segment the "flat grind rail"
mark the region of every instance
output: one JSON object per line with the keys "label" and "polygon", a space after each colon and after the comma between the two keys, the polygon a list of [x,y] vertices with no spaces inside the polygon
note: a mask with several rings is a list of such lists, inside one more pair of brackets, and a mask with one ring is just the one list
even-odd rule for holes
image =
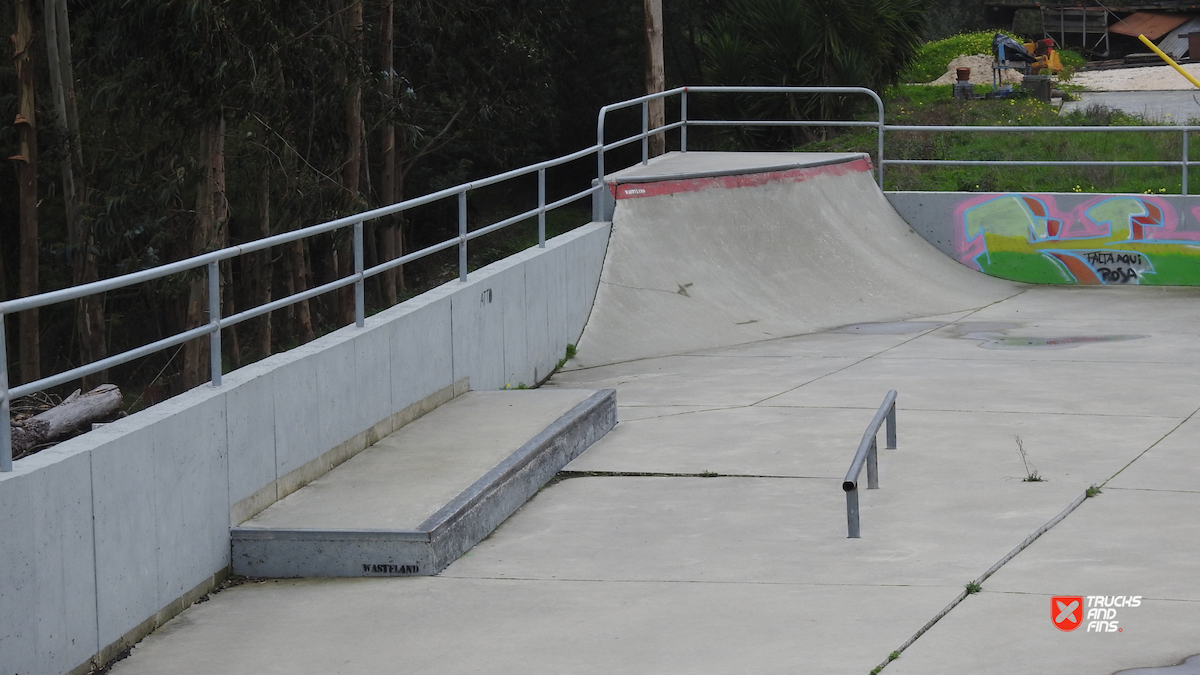
{"label": "flat grind rail", "polygon": [[896,421],[896,408],[897,390],[892,390],[887,393],[882,404],[864,433],[857,451],[842,486],[846,494],[848,531],[848,538],[860,538],[860,524],[858,490],[859,478],[865,464],[868,476],[868,489],[878,489],[877,433],[886,419],[887,425],[887,449],[897,448]]}

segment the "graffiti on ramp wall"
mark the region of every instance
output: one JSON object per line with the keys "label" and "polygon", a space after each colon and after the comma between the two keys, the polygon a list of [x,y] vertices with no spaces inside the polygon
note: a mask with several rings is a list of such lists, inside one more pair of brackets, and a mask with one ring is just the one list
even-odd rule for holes
{"label": "graffiti on ramp wall", "polygon": [[[957,257],[963,264],[1000,278],[1032,283],[1077,284],[1200,285],[1200,231],[1181,231],[1179,214],[1166,199],[1147,195],[1098,195],[1067,210],[1058,209],[1054,195],[1008,194],[979,196],[959,203],[955,212]],[[1200,223],[1200,206],[1188,215]]]}

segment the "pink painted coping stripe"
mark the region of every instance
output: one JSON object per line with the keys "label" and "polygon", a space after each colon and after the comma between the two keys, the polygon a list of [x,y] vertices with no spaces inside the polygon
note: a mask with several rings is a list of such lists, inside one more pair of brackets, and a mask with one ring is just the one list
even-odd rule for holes
{"label": "pink painted coping stripe", "polygon": [[695,192],[712,189],[729,189],[759,186],[779,182],[799,183],[822,175],[841,176],[853,173],[870,172],[874,169],[869,158],[864,157],[846,162],[769,172],[696,178],[657,182],[616,184],[610,187],[616,199],[628,199],[661,196],[679,193]]}

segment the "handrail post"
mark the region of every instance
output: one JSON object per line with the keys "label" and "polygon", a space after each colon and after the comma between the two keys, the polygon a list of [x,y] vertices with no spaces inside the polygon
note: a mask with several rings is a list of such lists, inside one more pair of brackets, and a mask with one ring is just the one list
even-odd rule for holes
{"label": "handrail post", "polygon": [[897,423],[896,404],[893,400],[887,416],[887,449],[897,449]]}
{"label": "handrail post", "polygon": [[867,458],[868,489],[879,489],[878,476],[877,442],[875,438],[872,438]]}
{"label": "handrail post", "polygon": [[538,234],[539,248],[545,248],[546,244],[546,177],[545,168],[538,170]]}
{"label": "handrail post", "polygon": [[847,510],[848,538],[860,538],[858,487],[860,475],[865,464],[867,471],[867,489],[879,489],[878,460],[878,434],[886,419],[887,427],[888,448],[892,449],[896,448],[896,400],[899,394],[894,390],[890,390],[865,431],[850,467],[842,484],[842,489],[846,492]]}
{"label": "handrail post", "polygon": [[467,230],[467,196],[465,190],[459,193],[458,198],[459,235],[460,239],[458,248],[459,254],[459,280],[466,283],[468,274],[467,259],[467,242],[466,238]]}
{"label": "handrail post", "polygon": [[0,424],[4,425],[0,431],[0,472],[12,472],[11,420],[10,422],[9,386],[7,367],[7,356],[5,336],[5,325],[4,314],[0,311]]}
{"label": "handrail post", "polygon": [[211,386],[216,387],[221,386],[222,370],[221,337],[221,325],[220,280],[219,263],[214,261],[207,264],[208,286],[208,300],[211,331],[209,335]]}
{"label": "handrail post", "polygon": [[848,538],[860,538],[859,508],[858,491],[856,486],[855,489],[846,492],[848,532]]}
{"label": "handrail post", "polygon": [[688,108],[688,93],[686,89],[681,93],[681,122],[683,123],[680,129],[680,149],[681,153],[687,153],[687,143],[688,139],[687,134]]}
{"label": "handrail post", "polygon": [[884,160],[885,146],[884,138],[885,130],[885,115],[883,106],[881,100],[877,100],[877,104],[879,112],[878,139],[878,180],[879,188],[882,190],[884,186],[884,168],[885,158]]}
{"label": "handrail post", "polygon": [[355,272],[357,278],[355,282],[355,325],[360,328],[365,327],[365,281],[363,276],[364,266],[364,224],[361,220],[354,224],[353,231],[353,248]]}
{"label": "handrail post", "polygon": [[1188,195],[1189,189],[1188,183],[1189,175],[1189,132],[1185,128],[1182,133],[1182,170],[1181,195]]}
{"label": "handrail post", "polygon": [[642,101],[642,163],[644,165],[648,164],[649,156],[649,101]]}

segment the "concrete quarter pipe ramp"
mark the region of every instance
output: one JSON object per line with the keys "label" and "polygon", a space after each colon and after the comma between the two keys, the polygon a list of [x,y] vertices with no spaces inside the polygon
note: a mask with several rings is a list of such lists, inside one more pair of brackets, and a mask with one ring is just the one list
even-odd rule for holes
{"label": "concrete quarter pipe ramp", "polygon": [[613,229],[596,300],[573,366],[583,367],[802,334],[857,322],[902,320],[977,308],[1013,295],[1020,287],[967,269],[931,246],[900,219],[874,181],[869,157],[861,154],[675,152],[605,178],[616,199]]}

